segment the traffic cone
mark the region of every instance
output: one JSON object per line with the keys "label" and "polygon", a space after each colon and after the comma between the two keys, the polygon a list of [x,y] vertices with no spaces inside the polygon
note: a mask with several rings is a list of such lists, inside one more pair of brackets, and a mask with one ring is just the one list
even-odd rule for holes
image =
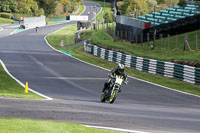
{"label": "traffic cone", "polygon": [[28,82],[26,82],[24,93],[28,93]]}

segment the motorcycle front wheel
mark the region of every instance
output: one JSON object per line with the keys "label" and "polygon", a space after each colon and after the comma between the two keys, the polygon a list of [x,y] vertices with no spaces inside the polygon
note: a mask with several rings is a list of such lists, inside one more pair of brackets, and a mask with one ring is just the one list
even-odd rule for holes
{"label": "motorcycle front wheel", "polygon": [[115,100],[117,96],[118,92],[117,88],[116,90],[115,88],[114,90],[110,97],[109,101],[111,104],[114,103]]}

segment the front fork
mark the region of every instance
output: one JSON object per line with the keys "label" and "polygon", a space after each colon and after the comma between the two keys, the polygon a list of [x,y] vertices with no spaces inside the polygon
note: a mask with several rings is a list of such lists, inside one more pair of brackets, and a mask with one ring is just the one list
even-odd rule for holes
{"label": "front fork", "polygon": [[111,97],[113,94],[115,89],[118,90],[119,90],[119,87],[115,88],[116,86],[115,84],[112,88],[110,95]]}

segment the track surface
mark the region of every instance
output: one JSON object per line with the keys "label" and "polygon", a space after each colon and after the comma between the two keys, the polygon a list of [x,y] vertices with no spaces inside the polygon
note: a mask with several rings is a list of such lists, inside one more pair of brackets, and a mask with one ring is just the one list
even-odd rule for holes
{"label": "track surface", "polygon": [[[107,71],[79,61],[69,56],[64,55],[53,50],[48,46],[44,40],[44,36],[56,30],[74,23],[74,22],[40,28],[39,34],[33,30],[29,30],[10,36],[0,38],[0,58],[5,64],[11,74],[24,83],[27,81],[29,82],[29,87],[47,96],[54,98],[54,101],[27,100],[19,99],[0,99],[0,117],[20,117],[38,119],[42,119],[72,122],[84,124],[112,127],[136,130],[154,132],[185,132],[198,133],[200,130],[200,98],[198,97],[188,95],[170,90],[130,78],[129,83],[122,91],[113,105],[106,103],[100,103],[100,93],[107,76]],[[87,7],[84,13],[88,13],[89,7],[91,7],[91,3],[84,3]]]}
{"label": "track surface", "polygon": [[8,35],[12,32],[19,28],[19,24],[0,24],[0,28],[1,27],[4,29],[0,30],[0,38]]}

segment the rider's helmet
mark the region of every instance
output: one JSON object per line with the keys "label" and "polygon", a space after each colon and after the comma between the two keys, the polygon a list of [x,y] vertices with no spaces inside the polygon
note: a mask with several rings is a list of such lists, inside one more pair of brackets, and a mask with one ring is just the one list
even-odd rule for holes
{"label": "rider's helmet", "polygon": [[119,73],[123,73],[124,71],[124,65],[119,63],[118,64],[118,68],[117,68]]}

